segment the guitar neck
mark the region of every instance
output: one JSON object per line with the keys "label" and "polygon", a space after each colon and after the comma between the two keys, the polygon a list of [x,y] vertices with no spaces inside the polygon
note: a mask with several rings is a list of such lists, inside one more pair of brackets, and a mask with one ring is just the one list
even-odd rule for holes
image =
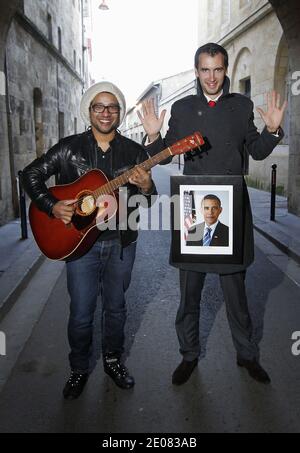
{"label": "guitar neck", "polygon": [[[136,166],[124,173],[118,177],[114,179],[95,191],[94,192],[95,199],[102,195],[110,195],[120,187],[128,183],[131,176],[135,170]],[[171,150],[172,149],[168,148],[138,165],[137,167],[144,169],[146,171],[148,171],[161,162],[173,155]]]}

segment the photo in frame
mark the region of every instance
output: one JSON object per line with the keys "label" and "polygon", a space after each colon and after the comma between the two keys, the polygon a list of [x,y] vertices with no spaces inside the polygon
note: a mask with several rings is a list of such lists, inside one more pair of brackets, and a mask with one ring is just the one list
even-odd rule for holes
{"label": "photo in frame", "polygon": [[179,200],[172,210],[172,262],[180,264],[195,263],[220,264],[241,264],[243,260],[244,240],[243,236],[244,228],[244,209],[243,196],[244,184],[242,176],[173,176],[171,180],[171,192],[174,199]]}

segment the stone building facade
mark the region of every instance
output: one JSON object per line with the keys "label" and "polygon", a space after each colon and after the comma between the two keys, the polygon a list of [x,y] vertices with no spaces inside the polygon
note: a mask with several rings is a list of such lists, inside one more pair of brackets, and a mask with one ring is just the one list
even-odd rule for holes
{"label": "stone building facade", "polygon": [[[266,93],[274,88],[281,93],[282,99],[286,98],[290,101],[291,72],[289,66],[289,55],[287,41],[275,11],[270,3],[264,0],[199,0],[199,17],[207,19],[199,23],[199,45],[209,42],[216,42],[224,46],[229,54],[229,76],[231,80],[231,91],[239,92],[248,96],[252,99],[256,107],[266,108]],[[272,164],[278,164],[278,189],[287,196],[289,189],[289,154],[290,132],[290,107],[285,118],[284,128],[286,134],[283,141],[265,161],[261,162],[253,161],[251,157],[249,163],[249,183],[263,189],[269,189]],[[264,124],[255,108],[255,123],[261,131]]]}
{"label": "stone building facade", "polygon": [[40,156],[61,138],[84,130],[79,111],[79,104],[83,91],[89,85],[89,74],[88,67],[90,42],[84,34],[85,22],[89,20],[90,10],[89,6],[90,0],[22,0],[13,14],[6,36],[4,57],[5,61],[3,77],[5,81],[2,90],[6,95],[5,103],[6,111],[0,118],[0,225],[18,215],[18,202],[16,180],[19,171],[35,158]]}
{"label": "stone building facade", "polygon": [[183,97],[196,93],[195,75],[193,69],[151,83],[139,97],[135,106],[129,109],[121,129],[126,136],[139,143],[141,143],[144,136],[144,130],[136,111],[140,108],[142,102],[150,98],[154,99],[155,107],[156,111],[158,112],[164,109],[167,110],[166,117],[162,131],[163,136],[166,132],[168,127],[168,121],[170,117],[171,108],[174,102]]}

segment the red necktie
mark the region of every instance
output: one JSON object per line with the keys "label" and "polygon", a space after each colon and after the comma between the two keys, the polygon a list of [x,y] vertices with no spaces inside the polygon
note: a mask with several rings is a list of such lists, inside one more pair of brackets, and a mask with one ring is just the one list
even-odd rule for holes
{"label": "red necktie", "polygon": [[211,101],[208,102],[209,107],[213,108],[214,107],[216,106],[216,102],[211,100]]}

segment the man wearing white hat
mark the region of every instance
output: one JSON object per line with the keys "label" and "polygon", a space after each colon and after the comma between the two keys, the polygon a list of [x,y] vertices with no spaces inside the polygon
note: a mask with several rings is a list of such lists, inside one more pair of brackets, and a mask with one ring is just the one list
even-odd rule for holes
{"label": "man wearing white hat", "polygon": [[[85,255],[78,259],[67,262],[67,283],[71,301],[68,334],[71,351],[69,355],[71,374],[64,388],[63,394],[65,399],[75,399],[80,395],[96,362],[93,344],[93,323],[98,294],[102,295],[102,346],[104,370],[120,388],[127,389],[134,387],[134,380],[120,360],[124,349],[124,328],[126,320],[125,294],[129,286],[135,258],[137,231],[128,229],[126,231],[108,230],[102,232],[99,239]],[[58,184],[71,184],[88,171],[95,168],[102,170],[109,179],[115,178],[127,170],[145,161],[148,157],[143,147],[121,135],[117,129],[122,122],[126,112],[126,104],[122,92],[111,82],[100,82],[89,88],[82,97],[80,108],[81,115],[88,130],[83,133],[64,138],[44,155],[29,165],[23,172],[23,185],[31,198],[41,210],[67,224],[71,222],[74,211],[74,200],[57,201],[46,188],[45,181],[55,174]],[[149,206],[151,202],[151,195],[156,194],[156,189],[149,172],[137,167],[129,180],[128,189],[129,197],[141,193],[147,197]]]}

